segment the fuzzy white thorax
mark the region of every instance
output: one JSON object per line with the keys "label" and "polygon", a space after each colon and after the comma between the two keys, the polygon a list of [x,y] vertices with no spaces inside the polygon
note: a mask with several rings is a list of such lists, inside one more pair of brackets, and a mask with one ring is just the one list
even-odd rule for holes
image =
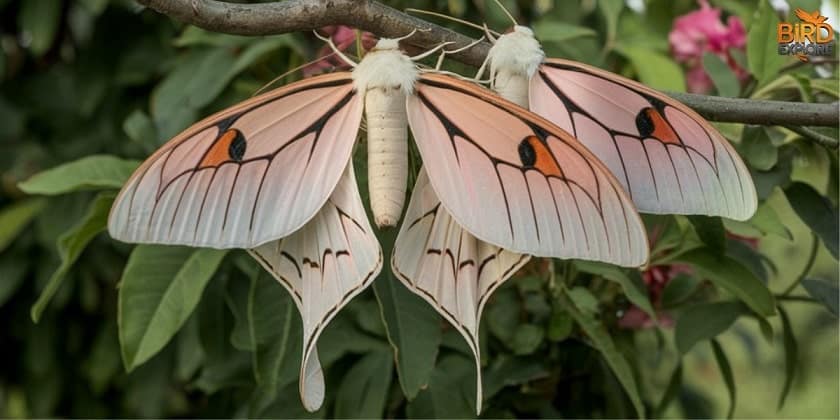
{"label": "fuzzy white thorax", "polygon": [[532,30],[524,26],[516,25],[511,32],[501,35],[492,46],[488,54],[491,81],[499,71],[503,71],[523,76],[529,79],[536,73],[537,69],[544,59],[545,55],[540,44],[536,39]]}
{"label": "fuzzy white thorax", "polygon": [[389,89],[398,88],[406,95],[413,93],[414,85],[418,77],[419,71],[415,63],[404,53],[399,48],[398,40],[384,38],[379,40],[374,48],[367,53],[352,73],[354,85],[358,92],[364,93],[370,89],[377,88]]}

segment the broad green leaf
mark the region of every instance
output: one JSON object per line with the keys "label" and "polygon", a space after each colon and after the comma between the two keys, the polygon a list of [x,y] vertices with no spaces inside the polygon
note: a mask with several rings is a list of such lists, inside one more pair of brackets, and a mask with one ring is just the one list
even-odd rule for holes
{"label": "broad green leaf", "polygon": [[146,113],[139,109],[135,109],[123,122],[123,130],[128,136],[132,140],[146,148],[151,152],[157,146],[157,135],[155,126],[152,120]]}
{"label": "broad green leaf", "polygon": [[597,5],[606,22],[607,30],[606,49],[610,50],[615,43],[619,19],[620,14],[624,7],[624,0],[598,0]]}
{"label": "broad green leaf", "polygon": [[574,265],[581,271],[598,275],[606,279],[620,284],[628,300],[648,314],[652,319],[656,320],[656,315],[648,296],[646,287],[637,270],[628,270],[609,264],[588,261],[576,260]]}
{"label": "broad green leaf", "polygon": [[838,299],[840,299],[837,285],[826,281],[809,278],[805,278],[801,283],[809,295],[822,303],[826,308],[830,312],[836,317],[838,316]]}
{"label": "broad green leaf", "polygon": [[557,342],[564,340],[571,334],[573,326],[573,320],[567,312],[559,308],[554,308],[547,328],[546,335],[549,340]]}
{"label": "broad green leaf", "polygon": [[157,129],[160,143],[172,137],[196,119],[197,110],[205,106],[218,96],[230,80],[230,74],[228,70],[232,68],[235,61],[235,55],[229,50],[225,48],[192,49],[153,91],[151,99],[151,113]]}
{"label": "broad green leaf", "polygon": [[492,359],[489,366],[482,372],[483,382],[483,397],[485,401],[489,400],[506,386],[514,386],[549,376],[549,372],[544,365],[542,360],[537,357],[514,357],[507,354],[500,354]]}
{"label": "broad green leaf", "polygon": [[592,344],[602,355],[629,397],[639,418],[645,418],[644,408],[631,367],[627,360],[616,347],[611,337],[604,327],[596,318],[594,314],[589,314],[583,311],[573,302],[572,297],[564,287],[562,294],[558,296],[558,301],[569,314],[573,317],[590,339]]}
{"label": "broad green leaf", "polygon": [[489,332],[499,339],[504,343],[510,343],[516,328],[519,324],[522,307],[519,296],[514,288],[510,287],[500,287],[494,294],[493,298],[487,306],[485,318]]}
{"label": "broad green leaf", "polygon": [[726,255],[744,266],[762,282],[762,284],[767,284],[769,276],[765,263],[772,265],[772,260],[762,254],[751,245],[739,239],[733,238],[728,238],[728,244]]}
{"label": "broad green leaf", "polygon": [[[193,378],[205,361],[206,356],[204,350],[201,345],[200,334],[200,324],[197,310],[186,322],[179,332],[176,338],[176,356],[174,373],[177,380],[184,382],[188,382]],[[118,339],[115,333],[115,341],[118,345]]]}
{"label": "broad green leaf", "polygon": [[771,140],[765,127],[748,125],[744,127],[742,134],[741,143],[739,147],[741,155],[745,157],[750,166],[758,170],[767,171],[773,168],[776,164],[778,160],[778,150]]}
{"label": "broad green leaf", "polygon": [[157,353],[165,345],[187,320],[198,302],[207,283],[213,275],[227,252],[223,250],[141,245],[136,247],[129,258],[121,280],[118,299],[118,316],[121,350],[125,367],[129,372]]}
{"label": "broad green leaf", "polygon": [[62,0],[25,0],[22,4],[18,17],[18,24],[21,31],[21,35],[28,43],[28,47],[34,56],[40,56],[47,52],[53,44],[59,27],[62,5]]}
{"label": "broad green leaf", "polygon": [[726,232],[720,217],[713,217],[701,215],[690,215],[688,218],[702,242],[712,251],[718,254],[723,254],[726,250]]}
{"label": "broad green leaf", "polygon": [[82,4],[93,14],[98,16],[105,10],[108,4],[109,0],[81,0],[81,4]]}
{"label": "broad green leaf", "polygon": [[616,50],[631,62],[636,71],[641,82],[655,89],[681,92],[685,91],[685,81],[683,71],[673,60],[666,56],[652,50],[635,46],[621,44]]}
{"label": "broad green leaf", "polygon": [[475,410],[475,377],[474,362],[469,358],[454,353],[441,358],[431,375],[429,386],[417,394],[416,398],[409,402],[406,411],[408,418],[472,418],[476,415]]}
{"label": "broad green leaf", "polygon": [[767,0],[760,0],[758,10],[749,27],[747,38],[747,57],[750,70],[758,82],[759,87],[763,85],[774,78],[787,58],[778,54],[778,44],[776,38],[776,31],[779,20],[774,9],[770,5]]}
{"label": "broad green leaf", "polygon": [[597,315],[599,312],[599,303],[597,298],[587,289],[579,285],[568,290],[568,294],[578,309],[590,315]]}
{"label": "broad green leaf", "polygon": [[46,204],[46,200],[39,198],[30,198],[8,206],[0,210],[0,252],[6,249],[29,224],[44,208]]}
{"label": "broad green leaf", "polygon": [[173,40],[173,45],[180,47],[210,46],[217,47],[239,47],[254,42],[254,38],[247,36],[225,34],[208,31],[195,26],[187,26],[181,34],[181,35]]}
{"label": "broad green leaf", "polygon": [[738,97],[740,90],[740,84],[734,72],[720,57],[715,54],[707,52],[703,56],[703,67],[712,80],[719,96],[732,97]]}
{"label": "broad green leaf", "polygon": [[542,20],[533,26],[536,37],[543,42],[563,42],[582,37],[592,37],[598,34],[590,28],[570,24],[564,22],[548,20]]}
{"label": "broad green leaf", "polygon": [[701,282],[697,277],[685,274],[679,274],[670,280],[666,285],[662,293],[661,304],[663,308],[671,308],[675,307],[686,300],[696,292]]}
{"label": "broad green leaf", "polygon": [[83,219],[58,239],[57,244],[58,252],[62,263],[52,276],[31,309],[31,316],[34,322],[38,322],[44,309],[58,290],[65,276],[91,240],[99,233],[105,230],[111,206],[115,198],[115,194],[111,192],[99,193],[93,201]]}
{"label": "broad green leaf", "polygon": [[511,345],[514,354],[522,356],[532,354],[538,349],[539,345],[543,342],[545,334],[543,328],[532,324],[524,324],[516,328]]}
{"label": "broad green leaf", "polygon": [[393,364],[393,358],[392,353],[387,350],[369,353],[363,357],[346,373],[338,390],[336,398],[336,406],[334,415],[339,418],[383,418],[388,391],[391,383]]}
{"label": "broad green leaf", "polygon": [[730,400],[730,404],[727,415],[730,420],[733,416],[736,404],[736,387],[734,378],[729,361],[723,349],[716,339],[710,340],[714,355],[728,392]]}
{"label": "broad green leaf", "polygon": [[43,171],[20,183],[18,188],[30,194],[57,195],[77,191],[88,190],[117,189],[121,188],[141,162],[130,160],[126,160],[110,155],[93,155]]}
{"label": "broad green leaf", "polygon": [[828,200],[807,184],[796,182],[787,187],[784,191],[791,206],[806,225],[808,225],[815,234],[819,236],[823,243],[833,256],[838,260],[838,230],[840,230],[840,222],[838,222],[838,209]]}
{"label": "broad green leaf", "polygon": [[798,345],[787,312],[779,305],[778,310],[780,315],[782,326],[782,333],[785,357],[785,380],[780,395],[777,410],[782,410],[796,375],[798,356]]}
{"label": "broad green leaf", "polygon": [[[380,313],[387,330],[388,340],[393,348],[399,380],[404,394],[409,400],[414,399],[420,390],[428,385],[433,370],[441,341],[441,319],[434,309],[421,298],[410,291],[392,274],[392,270],[384,270],[373,283],[374,292],[380,307]],[[385,256],[385,261],[389,261],[396,233],[391,231],[383,233],[380,238]]]}
{"label": "broad green leaf", "polygon": [[765,235],[772,234],[792,241],[793,237],[792,234],[779,217],[774,208],[770,202],[766,202],[759,206],[756,212],[751,219],[747,222],[755,227]]}
{"label": "broad green leaf", "polygon": [[657,405],[652,416],[654,418],[662,418],[665,411],[673,400],[679,393],[682,383],[682,363],[679,361],[670,378],[666,389],[660,401]]}
{"label": "broad green leaf", "polygon": [[717,286],[725,289],[744,302],[759,315],[764,316],[774,315],[775,305],[774,299],[768,288],[748,269],[738,262],[725,255],[719,255],[704,248],[698,248],[682,254],[676,257],[677,261],[692,265],[699,275],[709,280]]}
{"label": "broad green leaf", "polygon": [[680,354],[686,354],[696,343],[706,340],[712,339],[730,327],[739,316],[749,314],[749,310],[741,303],[736,301],[724,301],[720,302],[704,303],[691,306],[682,311],[677,320],[675,330],[675,339],[677,348]]}

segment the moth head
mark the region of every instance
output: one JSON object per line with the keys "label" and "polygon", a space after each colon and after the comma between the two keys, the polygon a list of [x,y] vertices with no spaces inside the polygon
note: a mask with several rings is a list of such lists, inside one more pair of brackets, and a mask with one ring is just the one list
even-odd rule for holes
{"label": "moth head", "polygon": [[491,77],[500,71],[518,74],[529,78],[534,75],[538,67],[544,59],[545,55],[532,30],[526,26],[515,25],[507,32],[499,36],[488,53],[488,58],[490,65]]}
{"label": "moth head", "polygon": [[381,51],[399,51],[399,40],[395,39],[387,38],[381,38],[376,44],[370,52]]}

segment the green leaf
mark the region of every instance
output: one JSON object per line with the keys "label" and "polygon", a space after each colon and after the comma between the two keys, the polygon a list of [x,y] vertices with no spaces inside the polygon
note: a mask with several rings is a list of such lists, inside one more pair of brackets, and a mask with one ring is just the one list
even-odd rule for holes
{"label": "green leaf", "polygon": [[720,217],[713,217],[701,215],[690,215],[688,218],[702,242],[712,251],[722,255],[726,250],[726,232]]}
{"label": "green leaf", "polygon": [[475,374],[473,360],[455,353],[442,357],[431,375],[428,387],[417,394],[416,398],[409,402],[406,411],[408,418],[473,418],[475,414]]}
{"label": "green leaf", "polygon": [[787,312],[779,305],[778,310],[780,315],[782,326],[782,331],[785,359],[785,381],[778,401],[777,411],[782,409],[793,383],[795,377],[798,357],[798,346]]}
{"label": "green leaf", "polygon": [[23,2],[18,17],[18,23],[23,37],[28,40],[29,48],[33,55],[40,56],[47,52],[53,44],[59,27],[62,4],[62,0],[28,0]]}
{"label": "green leaf", "polygon": [[745,157],[750,166],[758,170],[767,171],[773,168],[776,164],[778,160],[778,150],[771,140],[767,132],[765,127],[746,125],[742,133],[742,138],[740,148],[741,155]]}
{"label": "green leaf", "polygon": [[14,240],[45,207],[46,201],[40,198],[31,198],[16,203],[3,208],[0,212],[0,252],[6,249]]}
{"label": "green leaf", "polygon": [[521,356],[531,354],[535,352],[544,339],[544,331],[541,327],[531,324],[524,324],[517,328],[514,334],[511,346],[514,354]]}
{"label": "green leaf", "polygon": [[685,81],[682,69],[671,59],[664,55],[646,48],[622,44],[615,49],[631,62],[636,71],[641,82],[655,89],[681,92],[685,90]]}
{"label": "green leaf", "polygon": [[662,308],[671,308],[675,307],[686,300],[696,292],[700,284],[700,280],[694,276],[685,274],[678,274],[667,283],[663,291],[661,302]]}
{"label": "green leaf", "polygon": [[139,161],[121,159],[110,155],[93,155],[43,171],[20,183],[19,188],[28,194],[56,195],[85,190],[120,189],[139,165]]}
{"label": "green leaf", "polygon": [[691,306],[682,311],[677,320],[675,330],[675,342],[680,354],[686,354],[696,343],[714,338],[730,327],[739,316],[749,314],[749,310],[740,302],[731,301],[704,303]]}
{"label": "green leaf", "polygon": [[719,96],[731,97],[735,97],[739,96],[740,88],[740,84],[732,69],[717,55],[708,52],[703,55],[702,63],[705,70],[712,80]]}
{"label": "green leaf", "polygon": [[485,401],[489,400],[506,386],[514,386],[549,376],[549,372],[543,364],[542,358],[534,357],[513,357],[507,354],[501,354],[493,358],[488,367],[482,374],[483,380],[483,397]]}
{"label": "green leaf", "polygon": [[679,361],[671,376],[668,384],[662,398],[654,410],[653,418],[662,418],[665,411],[673,400],[679,393],[682,383],[682,363]]}
{"label": "green leaf", "polygon": [[162,246],[138,245],[129,258],[121,280],[118,299],[118,320],[121,349],[125,367],[129,371],[140,365],[157,353],[165,345],[187,320],[198,302],[207,283],[213,275],[227,252],[222,250]]}
{"label": "green leaf", "polygon": [[648,314],[652,319],[656,320],[656,315],[648,296],[647,289],[637,270],[629,270],[623,269],[614,265],[589,261],[576,260],[574,263],[578,270],[592,274],[598,275],[610,281],[616,282],[622,286],[622,289],[628,300]]}
{"label": "green leaf", "polygon": [[594,316],[583,311],[575,304],[568,290],[564,288],[562,294],[558,296],[558,302],[563,306],[581,327],[591,341],[591,345],[597,349],[602,355],[629,397],[639,418],[645,418],[644,406],[630,365],[626,359],[618,350],[609,334],[601,323]]}
{"label": "green leaf", "polygon": [[548,20],[543,19],[533,26],[536,37],[542,42],[563,42],[582,37],[593,37],[597,35],[597,32],[589,28],[558,21]]}
{"label": "green leaf", "polygon": [[809,226],[814,233],[819,236],[823,243],[836,260],[838,258],[838,231],[840,227],[838,220],[838,209],[826,198],[821,195],[809,185],[801,182],[795,182],[783,190],[791,206],[804,223]]}
{"label": "green leaf", "polygon": [[31,309],[31,316],[34,322],[38,322],[46,306],[58,290],[65,276],[91,240],[99,233],[105,230],[110,209],[116,195],[110,192],[105,192],[98,195],[93,201],[83,219],[60,237],[57,242],[57,248],[61,260],[61,264],[52,276]]}
{"label": "green leaf", "polygon": [[148,149],[153,150],[157,144],[157,134],[156,129],[152,120],[146,113],[139,109],[135,109],[123,122],[123,130],[128,136],[132,140]]}
{"label": "green leaf", "polygon": [[827,281],[807,278],[802,280],[801,284],[805,289],[808,294],[823,304],[829,312],[831,312],[836,318],[838,315],[838,286]]}
{"label": "green leaf", "polygon": [[712,339],[710,341],[716,361],[727,388],[730,400],[730,404],[727,415],[730,420],[733,416],[736,404],[736,387],[734,378],[730,364],[724,351],[717,340]]}
{"label": "green leaf", "polygon": [[607,51],[612,48],[615,43],[619,19],[620,14],[624,7],[624,0],[598,0],[597,5],[607,24],[607,37],[605,46]]}
{"label": "green leaf", "polygon": [[546,335],[549,340],[557,342],[564,340],[571,334],[573,326],[573,320],[567,312],[559,308],[554,308],[549,322]]}
{"label": "green leaf", "polygon": [[342,418],[383,418],[392,375],[393,359],[391,352],[387,351],[370,352],[360,359],[345,375],[338,390],[336,400],[335,417]]}
{"label": "green leaf", "polygon": [[[420,390],[428,385],[435,363],[442,336],[439,317],[432,307],[421,298],[410,291],[393,275],[392,270],[383,270],[373,285],[383,322],[386,326],[388,339],[393,349],[400,383],[404,394],[410,400],[414,399]],[[393,228],[380,237],[384,253],[391,254],[396,233]],[[390,261],[390,255],[385,255],[385,261]]]}
{"label": "green leaf", "polygon": [[793,236],[789,229],[787,228],[778,215],[770,202],[766,202],[759,206],[756,212],[751,219],[748,220],[748,223],[755,227],[764,235],[772,234],[789,240],[793,240]]}
{"label": "green leaf", "polygon": [[760,86],[764,85],[775,77],[786,60],[784,56],[778,55],[778,44],[776,40],[776,30],[779,20],[774,9],[770,5],[767,0],[760,0],[758,9],[753,20],[750,25],[747,37],[747,56],[749,68]]}
{"label": "green leaf", "polygon": [[692,265],[699,275],[709,280],[717,286],[725,289],[744,302],[754,311],[761,316],[769,316],[775,313],[775,301],[769,289],[748,269],[738,262],[725,255],[719,255],[704,248],[698,248],[682,254],[676,257],[677,261]]}
{"label": "green leaf", "polygon": [[587,289],[577,285],[576,287],[569,289],[567,293],[574,303],[577,308],[589,315],[597,315],[599,312],[599,303],[596,297]]}

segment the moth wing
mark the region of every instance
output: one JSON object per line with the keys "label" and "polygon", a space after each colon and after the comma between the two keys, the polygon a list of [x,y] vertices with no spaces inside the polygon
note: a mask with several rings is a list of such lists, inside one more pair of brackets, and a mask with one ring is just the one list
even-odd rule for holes
{"label": "moth wing", "polygon": [[648,259],[648,246],[645,230],[632,202],[606,167],[576,140],[546,120],[473,84],[440,74],[426,73],[417,81],[414,94],[407,98],[408,119],[432,185],[443,204],[458,224],[481,240],[509,250],[538,256],[598,260],[626,266],[640,266]]}
{"label": "moth wing", "polygon": [[405,217],[395,243],[391,268],[404,285],[431,304],[464,338],[473,353],[476,362],[477,380],[476,411],[480,412],[482,400],[480,349],[478,339],[479,325],[483,308],[492,292],[527,262],[531,256],[505,250],[480,240],[462,228],[441,205],[425,171],[421,170],[415,185]]}
{"label": "moth wing", "polygon": [[333,191],[349,159],[362,116],[362,99],[354,90],[350,73],[337,73],[303,80],[251,99],[202,120],[168,142],[142,164],[122,189],[112,208],[108,225],[110,234],[116,239],[128,242],[173,244],[218,248],[249,248],[285,236],[297,230],[316,214]]}
{"label": "moth wing", "polygon": [[351,163],[327,202],[314,218],[302,228],[286,238],[264,244],[248,252],[287,289],[296,303],[303,322],[303,349],[300,376],[300,395],[305,408],[310,411],[316,411],[323,403],[325,387],[324,379],[317,353],[316,345],[318,338],[335,314],[355,296],[369,286],[381,269],[382,263],[382,251],[369,223],[362,204]]}
{"label": "moth wing", "polygon": [[529,92],[531,110],[545,117],[577,138],[607,165],[642,212],[657,213],[700,214],[743,220],[750,218],[757,208],[757,194],[749,172],[735,150],[719,132],[694,111],[681,103],[639,83],[599,69],[571,61],[552,59],[545,62],[531,80]]}

